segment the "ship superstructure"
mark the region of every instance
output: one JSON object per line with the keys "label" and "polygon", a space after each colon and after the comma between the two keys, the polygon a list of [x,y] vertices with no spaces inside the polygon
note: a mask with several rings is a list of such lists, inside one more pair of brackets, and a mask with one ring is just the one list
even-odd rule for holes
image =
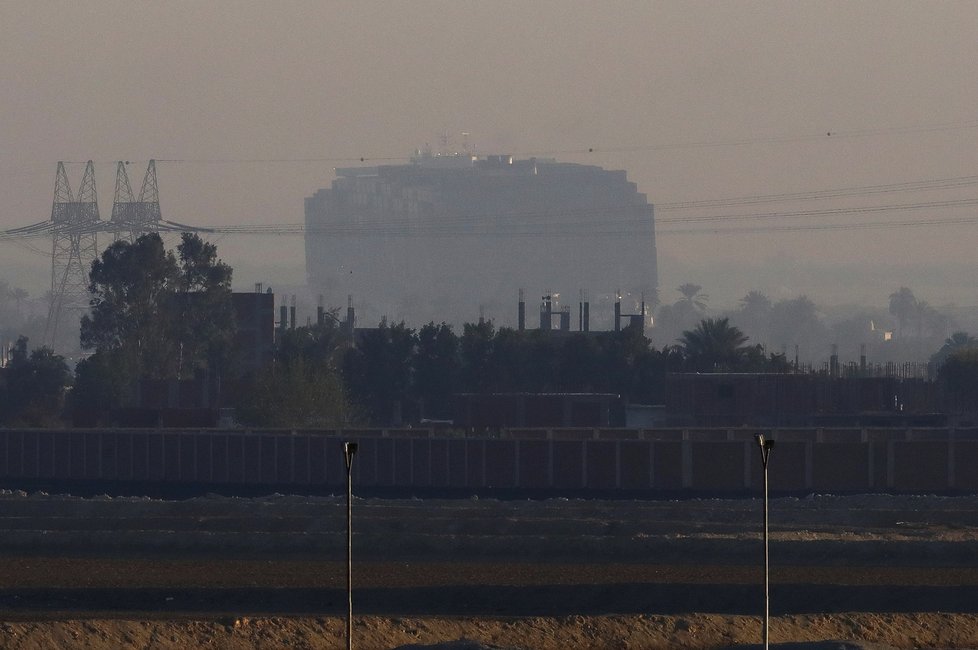
{"label": "ship superstructure", "polygon": [[657,285],[654,208],[623,171],[537,158],[518,160],[508,155],[477,156],[469,154],[435,155],[420,151],[408,164],[336,169],[331,188],[319,190],[305,201],[307,274],[311,291],[324,295],[328,304],[343,304],[351,294],[356,298],[360,322],[369,327],[383,317],[417,326],[430,321],[471,322],[484,309],[501,325],[515,325],[515,316],[509,308],[519,289],[550,295],[563,291],[568,297],[582,290],[610,304],[617,292],[637,303],[643,294],[651,295]]}

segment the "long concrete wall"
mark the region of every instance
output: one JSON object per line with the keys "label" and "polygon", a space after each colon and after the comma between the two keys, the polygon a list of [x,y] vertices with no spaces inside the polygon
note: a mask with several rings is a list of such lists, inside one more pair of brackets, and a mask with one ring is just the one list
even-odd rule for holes
{"label": "long concrete wall", "polygon": [[[344,485],[342,442],[350,439],[360,444],[352,478],[362,488],[559,491],[694,491],[734,494],[761,488],[761,467],[753,430],[619,430],[568,429],[564,430],[512,430],[499,437],[461,437],[423,430],[370,430],[287,432],[132,430],[0,430],[0,483],[90,481],[229,486],[289,486],[312,489]],[[766,430],[762,432],[777,441],[770,465],[770,488],[776,492],[858,492],[875,491],[936,492],[978,492],[978,430]]]}

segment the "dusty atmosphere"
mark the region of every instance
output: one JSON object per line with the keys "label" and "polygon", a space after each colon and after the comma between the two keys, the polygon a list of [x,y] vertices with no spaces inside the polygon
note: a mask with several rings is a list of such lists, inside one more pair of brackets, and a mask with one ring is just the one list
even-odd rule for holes
{"label": "dusty atmosphere", "polygon": [[[505,649],[718,647],[757,643],[760,638],[760,503],[755,500],[609,501],[582,500],[504,501],[476,498],[463,500],[356,500],[354,512],[356,647],[382,649],[466,640]],[[343,647],[345,599],[343,499],[281,496],[250,499],[211,496],[180,501],[106,497],[87,499],[12,492],[0,498],[3,562],[0,568],[0,613],[3,647],[172,648]],[[814,496],[772,501],[772,643],[844,640],[902,648],[978,648],[978,497]]]}

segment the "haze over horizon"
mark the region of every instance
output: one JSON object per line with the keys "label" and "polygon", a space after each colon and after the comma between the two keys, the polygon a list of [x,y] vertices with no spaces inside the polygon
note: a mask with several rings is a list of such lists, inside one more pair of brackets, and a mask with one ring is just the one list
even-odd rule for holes
{"label": "haze over horizon", "polygon": [[[716,308],[730,307],[751,288],[785,299],[805,292],[818,302],[885,304],[887,295],[903,284],[932,304],[974,305],[978,266],[970,244],[978,230],[978,89],[971,64],[978,59],[978,5],[973,3],[841,2],[484,3],[414,2],[167,3],[151,5],[99,0],[86,3],[0,4],[0,75],[5,119],[0,123],[0,231],[49,218],[56,161],[96,160],[102,217],[110,214],[115,160],[133,160],[129,178],[138,185],[147,159],[157,158],[164,219],[202,225],[301,223],[304,198],[331,182],[334,167],[404,160],[418,147],[461,149],[464,138],[472,152],[536,155],[624,170],[656,206],[660,288],[664,301],[672,301],[681,282],[701,284]],[[220,255],[236,269],[235,285],[304,283],[302,237],[216,237]],[[0,277],[39,295],[50,286],[49,240],[0,244]],[[731,202],[730,198],[818,192],[818,200]],[[70,181],[77,188],[82,166],[69,165]],[[839,188],[863,188],[838,197],[824,195]],[[675,204],[713,200],[719,204],[684,207]]]}

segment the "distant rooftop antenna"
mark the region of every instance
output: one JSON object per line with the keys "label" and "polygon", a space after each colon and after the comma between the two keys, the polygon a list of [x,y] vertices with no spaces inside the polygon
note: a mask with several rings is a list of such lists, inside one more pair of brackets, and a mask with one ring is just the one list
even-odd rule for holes
{"label": "distant rooftop antenna", "polygon": [[462,139],[462,150],[465,154],[469,152],[469,147],[468,138],[471,133],[464,131],[461,133]]}

